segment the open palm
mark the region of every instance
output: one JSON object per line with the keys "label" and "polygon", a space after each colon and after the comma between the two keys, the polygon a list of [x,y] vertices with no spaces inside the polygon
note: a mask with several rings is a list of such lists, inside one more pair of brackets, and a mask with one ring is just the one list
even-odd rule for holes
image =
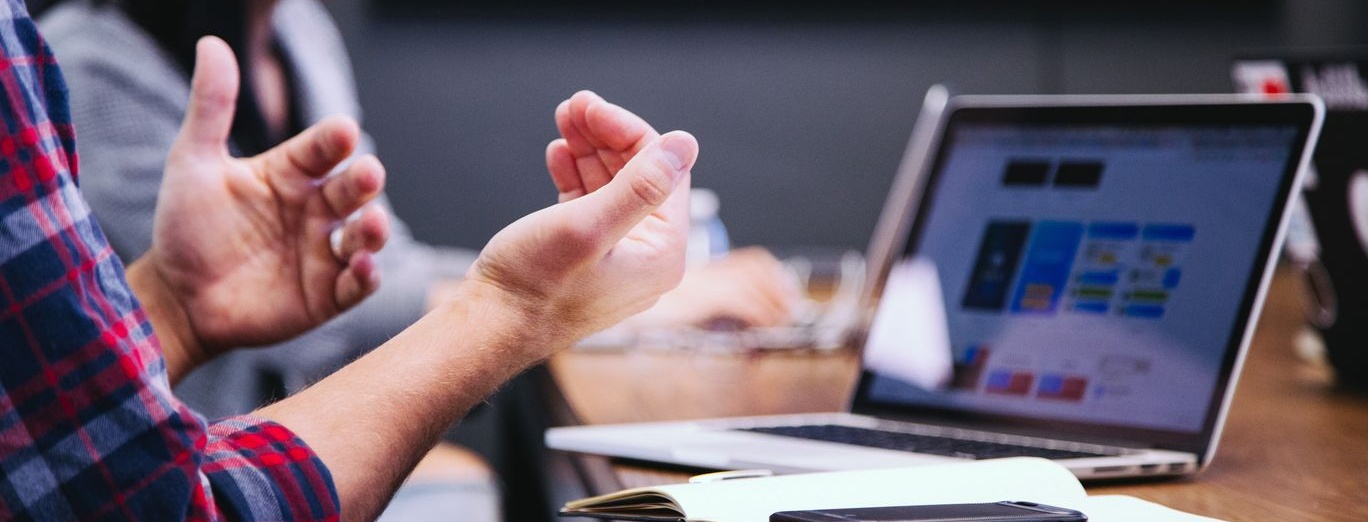
{"label": "open palm", "polygon": [[[389,231],[384,211],[366,204],[379,194],[384,184],[384,171],[374,156],[357,159],[336,174],[328,175],[353,153],[359,132],[354,122],[340,118],[325,120],[283,144],[251,159],[232,158],[226,148],[239,84],[238,69],[229,47],[214,37],[200,41],[189,109],[180,133],[169,154],[155,218],[153,243],[147,259],[186,315],[198,346],[208,357],[227,348],[265,344],[287,339],[318,325],[361,301],[377,287],[379,275],[371,254],[382,246]],[[342,239],[335,249],[330,243],[330,233],[342,226]]]}

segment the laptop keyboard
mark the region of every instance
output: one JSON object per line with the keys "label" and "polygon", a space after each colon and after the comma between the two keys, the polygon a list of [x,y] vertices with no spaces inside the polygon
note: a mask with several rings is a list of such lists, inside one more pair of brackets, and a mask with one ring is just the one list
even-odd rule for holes
{"label": "laptop keyboard", "polygon": [[1107,454],[963,439],[836,425],[807,425],[801,426],[759,427],[739,429],[744,431],[886,449],[973,459],[983,459],[1025,456],[1058,459],[1108,456]]}

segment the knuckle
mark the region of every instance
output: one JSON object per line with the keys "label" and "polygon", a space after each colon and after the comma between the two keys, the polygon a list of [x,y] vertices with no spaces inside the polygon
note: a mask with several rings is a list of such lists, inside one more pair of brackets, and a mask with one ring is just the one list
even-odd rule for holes
{"label": "knuckle", "polygon": [[321,161],[325,161],[334,156],[334,147],[327,133],[319,132],[314,138],[310,140],[308,150],[308,157]]}
{"label": "knuckle", "polygon": [[642,201],[653,206],[661,205],[667,200],[672,190],[672,184],[669,177],[664,170],[667,166],[656,163],[643,169],[630,179],[630,187],[634,194]]}
{"label": "knuckle", "polygon": [[218,111],[222,111],[234,107],[236,103],[235,94],[225,89],[216,88],[217,86],[208,85],[207,80],[200,79],[197,85],[194,85],[192,89],[194,97],[194,101],[203,108]]}

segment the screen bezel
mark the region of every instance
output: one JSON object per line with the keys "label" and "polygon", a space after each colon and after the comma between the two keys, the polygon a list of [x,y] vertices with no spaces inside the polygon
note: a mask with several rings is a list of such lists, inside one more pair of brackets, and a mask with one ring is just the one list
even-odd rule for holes
{"label": "screen bezel", "polygon": [[[952,97],[928,148],[930,161],[907,163],[922,171],[902,174],[917,177],[916,182],[901,184],[916,193],[906,196],[914,203],[908,211],[912,218],[895,245],[884,245],[890,259],[882,260],[882,273],[875,275],[873,295],[878,296],[886,280],[888,268],[917,250],[931,202],[935,197],[948,152],[953,146],[953,129],[965,123],[1033,124],[1079,126],[1093,125],[1152,126],[1294,126],[1298,131],[1283,169],[1275,202],[1263,225],[1259,246],[1253,258],[1234,324],[1229,332],[1216,385],[1208,400],[1201,430],[1195,433],[1071,421],[1049,420],[1027,416],[970,412],[954,408],[909,405],[878,401],[870,396],[873,373],[863,370],[851,406],[855,413],[905,420],[1100,443],[1118,444],[1192,452],[1204,461],[1213,447],[1249,340],[1274,266],[1274,250],[1284,232],[1292,191],[1298,183],[1323,112],[1316,99],[1296,96],[1274,101],[1228,96],[1215,96],[1180,99],[1160,97],[1020,97]],[[866,341],[870,323],[867,319],[862,329]]]}

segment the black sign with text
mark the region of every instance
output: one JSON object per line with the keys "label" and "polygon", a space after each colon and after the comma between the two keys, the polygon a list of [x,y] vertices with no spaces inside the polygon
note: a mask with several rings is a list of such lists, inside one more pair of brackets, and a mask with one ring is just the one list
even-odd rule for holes
{"label": "black sign with text", "polygon": [[1314,304],[1311,316],[1323,335],[1331,363],[1335,366],[1341,385],[1368,389],[1368,76],[1368,50],[1344,53],[1240,59],[1234,64],[1233,75],[1238,90],[1275,96],[1290,92],[1317,93],[1325,101],[1327,115],[1313,159],[1314,172],[1308,178],[1303,192],[1305,209],[1302,220],[1309,216],[1309,223],[1294,223],[1288,242],[1288,255],[1309,272]]}

